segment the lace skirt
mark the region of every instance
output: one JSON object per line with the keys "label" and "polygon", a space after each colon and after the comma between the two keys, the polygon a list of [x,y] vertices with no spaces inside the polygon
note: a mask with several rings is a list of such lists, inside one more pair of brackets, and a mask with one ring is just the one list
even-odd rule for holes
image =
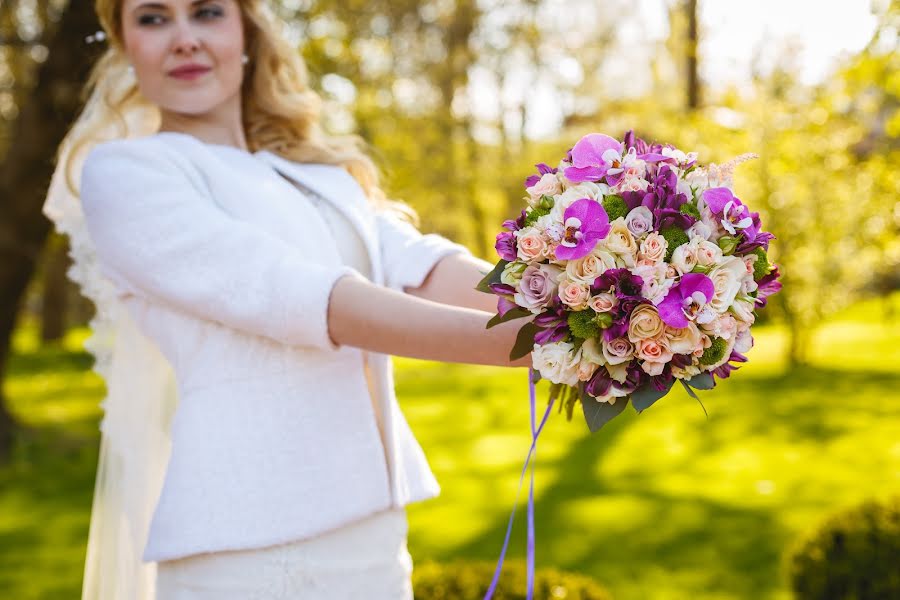
{"label": "lace skirt", "polygon": [[412,559],[406,544],[408,525],[405,510],[401,507],[382,512],[313,538],[259,549],[201,554],[157,564],[157,600],[354,600],[413,600],[411,583]]}

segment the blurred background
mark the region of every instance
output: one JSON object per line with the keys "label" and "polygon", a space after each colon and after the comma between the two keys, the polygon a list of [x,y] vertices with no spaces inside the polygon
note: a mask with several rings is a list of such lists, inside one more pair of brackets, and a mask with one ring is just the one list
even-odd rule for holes
{"label": "blurred background", "polygon": [[[783,274],[784,290],[773,298],[758,325],[749,364],[702,398],[710,417],[687,395],[677,391],[640,416],[629,410],[593,437],[579,416],[553,415],[541,437],[536,461],[537,559],[547,598],[683,599],[900,598],[900,283],[900,2],[893,0],[421,0],[282,0],[271,3],[284,18],[326,104],[326,125],[333,132],[357,132],[371,144],[390,193],[418,210],[421,230],[440,232],[494,263],[493,236],[523,207],[523,182],[539,161],[554,165],[583,134],[597,131],[617,137],[633,128],[639,136],[700,153],[700,161],[721,163],[745,151],[761,157],[738,168],[735,191],[777,237],[769,254]],[[82,345],[93,307],[67,278],[68,243],[40,213],[58,145],[80,106],[80,87],[104,43],[85,43],[98,28],[90,0],[0,0],[0,596],[13,599],[78,598],[96,465],[103,385]],[[529,441],[527,379],[501,369],[397,360],[399,400],[442,485],[441,497],[409,507],[409,546],[417,567],[417,598],[482,597],[498,557]],[[510,548],[514,571],[525,553],[524,507],[520,509]],[[524,598],[523,578],[514,580],[506,598]],[[450,591],[441,578],[479,591]],[[854,585],[866,588],[856,596],[840,595]]]}

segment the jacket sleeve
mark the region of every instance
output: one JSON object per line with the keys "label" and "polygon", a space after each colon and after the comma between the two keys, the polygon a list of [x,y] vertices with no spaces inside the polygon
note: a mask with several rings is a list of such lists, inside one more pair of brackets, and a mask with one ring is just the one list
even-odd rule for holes
{"label": "jacket sleeve", "polygon": [[472,254],[467,247],[451,241],[436,233],[423,234],[412,225],[389,212],[378,212],[376,216],[385,281],[387,287],[402,291],[404,287],[415,288],[421,285],[437,262],[445,256],[457,252]]}
{"label": "jacket sleeve", "polygon": [[229,216],[193,185],[188,174],[166,150],[119,140],[96,145],[85,160],[81,182],[81,200],[88,232],[95,247],[100,269],[122,291],[167,304],[185,313],[286,344],[338,350],[328,333],[327,314],[330,292],[340,277],[358,272],[347,266],[328,267],[306,259],[299,249],[253,225]]}

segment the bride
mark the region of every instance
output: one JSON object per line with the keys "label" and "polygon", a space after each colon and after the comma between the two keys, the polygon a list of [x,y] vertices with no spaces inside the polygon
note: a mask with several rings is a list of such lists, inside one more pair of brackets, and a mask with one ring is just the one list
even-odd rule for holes
{"label": "bride", "polygon": [[495,304],[491,296],[473,290],[490,265],[441,235],[420,233],[381,191],[374,165],[353,138],[329,137],[319,125],[319,97],[308,88],[305,66],[262,0],[97,0],[96,9],[109,45],[87,81],[88,103],[61,145],[44,211],[70,238],[74,263],[70,275],[97,306],[88,346],[107,385],[98,468],[83,583],[83,599],[412,599],[405,505],[436,496],[440,489],[393,393],[391,355],[513,367],[529,366],[531,357],[508,361],[518,326],[510,323],[485,330]]}

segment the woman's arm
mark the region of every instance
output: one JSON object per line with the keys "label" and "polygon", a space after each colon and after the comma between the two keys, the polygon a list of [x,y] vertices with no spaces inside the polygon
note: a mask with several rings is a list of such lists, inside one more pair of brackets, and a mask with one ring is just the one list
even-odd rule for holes
{"label": "woman's arm", "polygon": [[481,310],[444,304],[380,286],[356,275],[340,277],[332,289],[328,310],[328,331],[334,343],[392,355],[438,361],[526,368],[531,365],[531,354],[512,362],[508,358],[522,323],[514,321],[501,324],[489,329],[484,328],[493,314]]}
{"label": "woman's arm", "polygon": [[405,293],[436,302],[493,313],[497,313],[497,296],[479,291],[475,288],[482,278],[493,269],[494,265],[467,253],[458,252],[444,256],[438,261],[420,286],[413,288],[404,288]]}

